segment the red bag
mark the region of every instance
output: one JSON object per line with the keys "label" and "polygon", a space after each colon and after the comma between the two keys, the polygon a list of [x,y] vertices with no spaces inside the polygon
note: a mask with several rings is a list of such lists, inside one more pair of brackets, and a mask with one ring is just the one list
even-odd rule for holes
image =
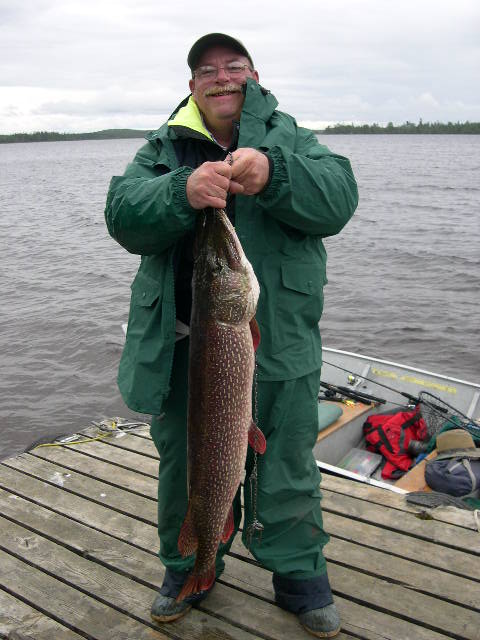
{"label": "red bag", "polygon": [[363,429],[367,444],[367,449],[382,454],[385,460],[381,475],[385,478],[398,479],[408,471],[413,465],[413,460],[407,451],[408,445],[411,440],[418,440],[423,441],[427,436],[426,424],[420,413],[419,406],[412,411],[391,412],[389,413],[372,415],[364,422]]}

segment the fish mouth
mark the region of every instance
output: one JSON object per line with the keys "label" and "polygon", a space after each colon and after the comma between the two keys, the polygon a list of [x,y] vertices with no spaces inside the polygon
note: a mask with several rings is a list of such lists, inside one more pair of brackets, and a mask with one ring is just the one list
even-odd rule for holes
{"label": "fish mouth", "polygon": [[244,253],[233,226],[227,216],[224,210],[218,209],[206,209],[198,222],[198,228],[194,252],[196,257],[201,260],[209,257],[211,262],[217,265],[224,264],[234,271],[241,269],[244,258]]}
{"label": "fish mouth", "polygon": [[216,248],[218,253],[223,255],[230,267],[235,270],[239,269],[242,264],[242,260],[244,253],[235,231],[234,227],[223,210],[215,210],[215,221],[217,229]]}
{"label": "fish mouth", "polygon": [[223,86],[217,86],[211,87],[205,90],[204,97],[211,97],[224,96],[233,94],[237,93],[241,93],[242,90],[240,85],[234,83],[230,83]]}

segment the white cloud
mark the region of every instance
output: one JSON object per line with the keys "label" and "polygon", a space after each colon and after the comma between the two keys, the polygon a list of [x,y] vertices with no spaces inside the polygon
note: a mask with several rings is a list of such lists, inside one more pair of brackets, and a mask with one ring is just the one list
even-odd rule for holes
{"label": "white cloud", "polygon": [[426,106],[438,108],[440,104],[434,97],[430,92],[423,92],[418,98],[418,102],[423,105],[427,105]]}

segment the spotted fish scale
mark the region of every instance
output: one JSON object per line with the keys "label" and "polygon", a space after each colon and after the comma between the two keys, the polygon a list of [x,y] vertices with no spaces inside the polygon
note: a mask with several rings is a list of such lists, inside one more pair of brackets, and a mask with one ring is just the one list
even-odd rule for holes
{"label": "spotted fish scale", "polygon": [[215,560],[219,543],[228,541],[234,530],[232,503],[241,480],[249,441],[262,453],[265,448],[265,439],[252,421],[252,385],[255,365],[254,344],[258,344],[259,334],[254,318],[259,292],[259,286],[252,268],[245,256],[234,229],[223,210],[209,209],[199,215],[196,232],[194,267],[192,286],[193,295],[190,331],[188,431],[188,481],[189,499],[187,512],[179,537],[178,546],[183,557],[196,554],[194,569],[176,600],[180,601],[191,594],[208,589],[215,581]]}

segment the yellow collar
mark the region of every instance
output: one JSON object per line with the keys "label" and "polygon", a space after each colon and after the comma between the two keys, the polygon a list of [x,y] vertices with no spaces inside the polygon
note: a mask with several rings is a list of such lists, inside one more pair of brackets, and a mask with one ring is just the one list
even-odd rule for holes
{"label": "yellow collar", "polygon": [[198,107],[192,96],[190,96],[187,104],[183,107],[175,114],[174,118],[168,121],[167,126],[187,128],[197,132],[205,136],[210,140],[214,141],[213,137],[210,132],[206,129],[202,116]]}

